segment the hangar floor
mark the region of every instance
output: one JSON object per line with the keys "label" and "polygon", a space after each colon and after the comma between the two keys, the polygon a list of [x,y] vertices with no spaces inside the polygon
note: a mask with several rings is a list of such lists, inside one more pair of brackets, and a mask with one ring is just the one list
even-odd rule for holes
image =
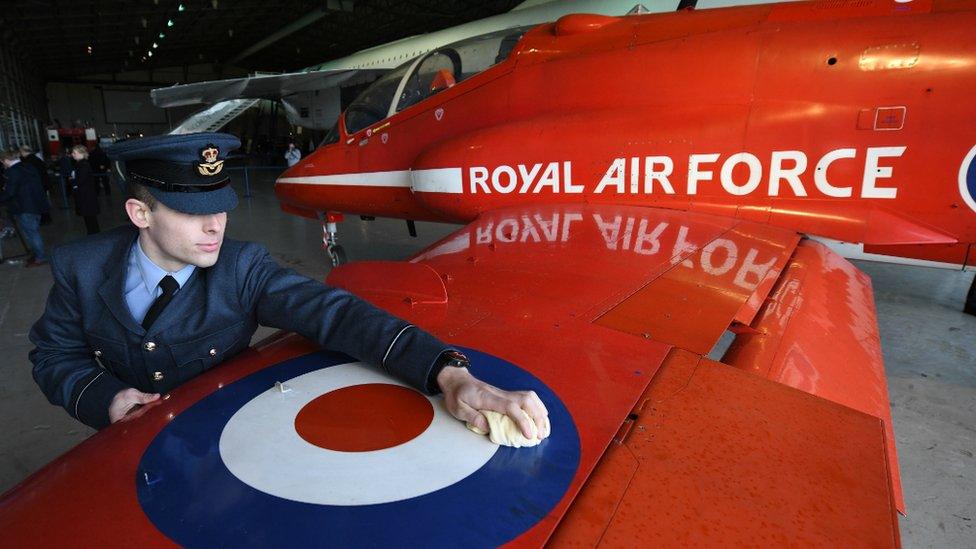
{"label": "hangar floor", "polygon": [[[906,547],[974,547],[976,532],[976,318],[959,312],[973,275],[954,271],[871,263],[857,263],[873,280],[908,516],[901,518],[902,541]],[[52,279],[49,268],[28,269],[6,262],[0,266],[0,354],[9,358],[0,362],[0,490],[5,492],[31,473],[94,433],[72,419],[60,409],[49,405],[30,377],[28,330],[41,313]],[[330,271],[321,247],[321,233],[317,223],[281,213],[271,190],[272,172],[251,178],[255,185],[253,198],[244,199],[230,218],[228,236],[265,243],[279,262],[320,280]],[[419,238],[410,238],[402,221],[383,220],[364,222],[352,217],[340,226],[340,239],[351,259],[402,259],[451,232],[455,226],[418,223]],[[54,224],[42,230],[49,248],[84,235],[84,222],[71,211],[54,208]],[[103,199],[102,227],[110,227],[122,222],[119,192]],[[3,241],[3,253],[8,256],[21,250],[15,241]],[[254,337],[261,338],[273,330],[262,328]]]}

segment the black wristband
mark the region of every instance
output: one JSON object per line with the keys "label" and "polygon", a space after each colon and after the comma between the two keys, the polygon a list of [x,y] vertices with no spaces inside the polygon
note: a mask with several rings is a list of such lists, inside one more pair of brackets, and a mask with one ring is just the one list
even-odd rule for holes
{"label": "black wristband", "polygon": [[445,367],[452,367],[467,368],[471,365],[468,358],[460,352],[450,350],[442,353],[437,362],[430,371],[427,388],[429,393],[434,393],[441,392],[437,382],[437,377]]}

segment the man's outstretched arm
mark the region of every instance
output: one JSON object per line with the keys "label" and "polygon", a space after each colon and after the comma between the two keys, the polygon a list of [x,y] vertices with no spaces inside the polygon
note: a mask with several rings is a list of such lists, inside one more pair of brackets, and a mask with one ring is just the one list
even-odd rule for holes
{"label": "man's outstretched arm", "polygon": [[[331,350],[342,352],[360,360],[379,366],[419,390],[428,393],[438,389],[443,391],[448,410],[457,418],[488,432],[487,422],[479,410],[491,410],[507,415],[518,424],[526,438],[548,437],[547,410],[536,394],[530,391],[504,391],[477,379],[464,368],[436,369],[444,354],[453,349],[430,334],[378,308],[345,290],[330,287],[279,266],[263,247],[251,244],[241,251],[237,268],[243,308],[255,311],[259,323],[296,332]],[[518,410],[524,410],[530,419],[524,417]]]}

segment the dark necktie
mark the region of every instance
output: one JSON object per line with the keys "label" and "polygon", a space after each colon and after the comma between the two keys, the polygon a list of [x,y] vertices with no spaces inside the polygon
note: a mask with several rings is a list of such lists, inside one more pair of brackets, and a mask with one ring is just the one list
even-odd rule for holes
{"label": "dark necktie", "polygon": [[172,276],[166,275],[158,284],[162,288],[162,292],[154,301],[146,314],[142,323],[143,328],[148,329],[159,316],[172,299],[179,287],[177,282]]}

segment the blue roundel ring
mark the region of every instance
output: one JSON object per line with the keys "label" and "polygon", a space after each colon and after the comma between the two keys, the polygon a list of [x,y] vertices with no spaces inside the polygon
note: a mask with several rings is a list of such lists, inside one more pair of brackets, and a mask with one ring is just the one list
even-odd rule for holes
{"label": "blue roundel ring", "polygon": [[973,146],[964,159],[959,172],[959,186],[962,197],[968,206],[974,211],[976,211],[976,160],[976,146]]}
{"label": "blue roundel ring", "polygon": [[[362,505],[333,505],[301,502],[271,495],[240,480],[225,466],[219,447],[222,431],[237,411],[279,382],[323,369],[354,362],[351,358],[331,352],[317,352],[274,364],[212,393],[177,416],[151,441],[140,462],[135,480],[138,500],[145,514],[161,532],[180,545],[188,547],[314,545],[403,545],[493,547],[514,539],[538,523],[562,499],[577,470],[580,458],[580,439],[571,415],[556,394],[530,373],[504,360],[474,350],[462,349],[472,360],[471,370],[479,379],[508,390],[534,390],[549,409],[552,432],[539,446],[518,449],[501,447],[479,468],[457,482],[432,492],[402,500]],[[294,429],[294,425],[282,425],[281,429]]]}

